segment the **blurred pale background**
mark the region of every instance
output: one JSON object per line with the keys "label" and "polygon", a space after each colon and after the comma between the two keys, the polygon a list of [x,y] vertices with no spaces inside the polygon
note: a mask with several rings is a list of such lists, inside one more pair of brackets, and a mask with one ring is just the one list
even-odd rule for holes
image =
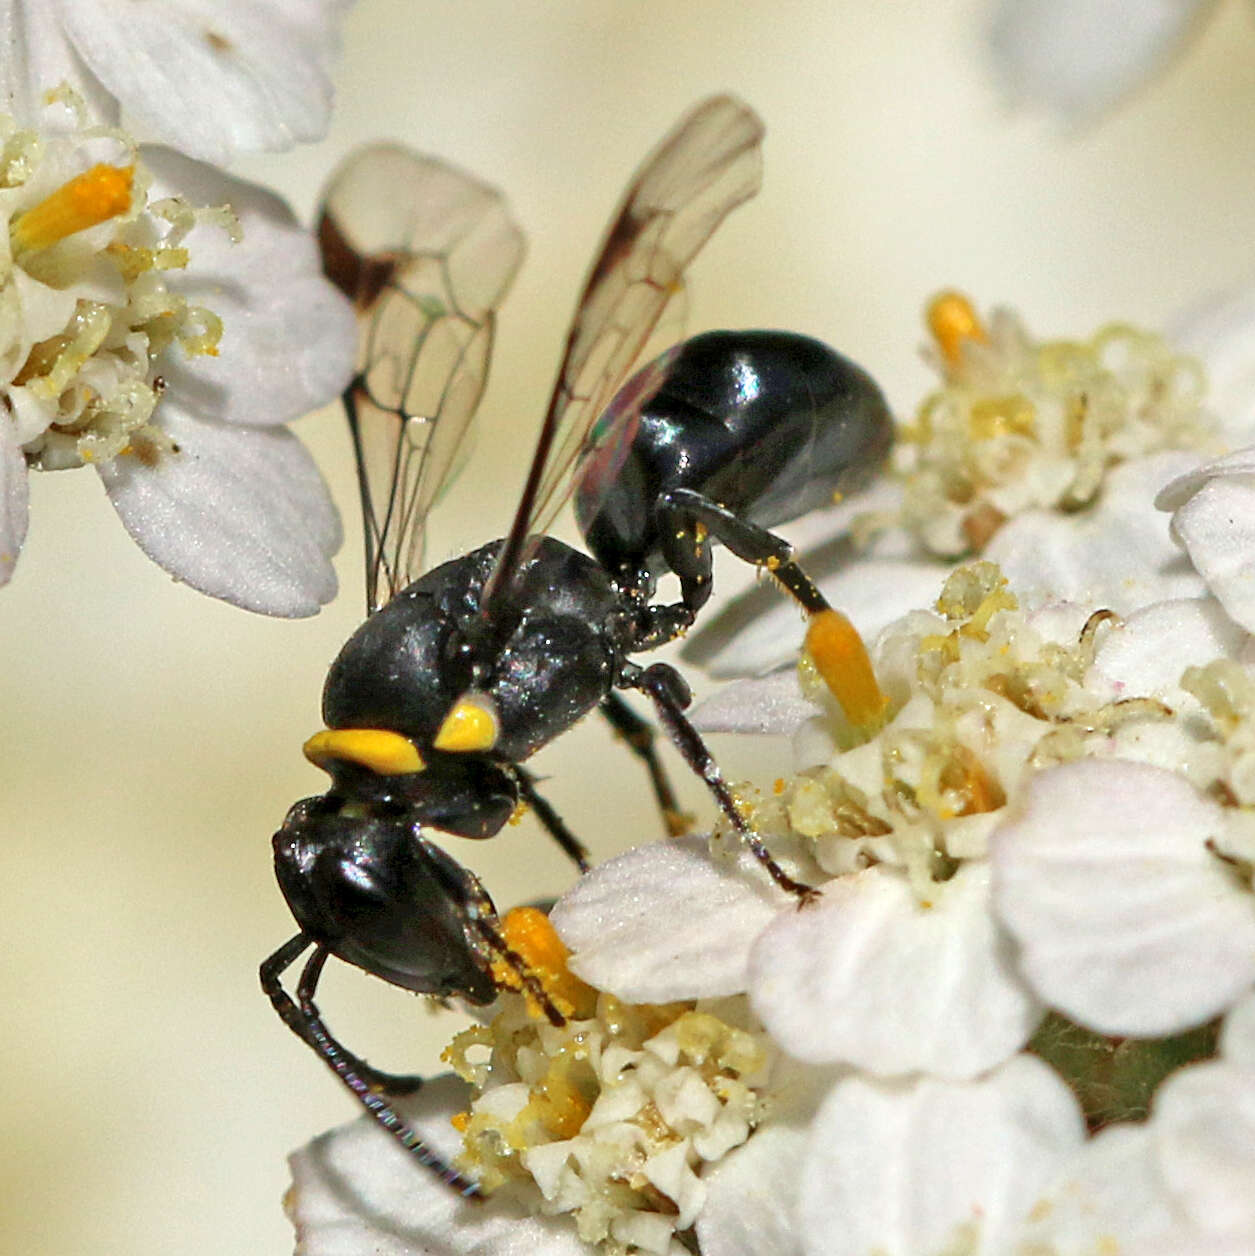
{"label": "blurred pale background", "polygon": [[[337,114],[324,145],[244,166],[311,212],[322,177],[351,145],[385,134],[450,157],[507,188],[532,248],[505,314],[476,462],[431,537],[436,558],[497,535],[507,521],[579,279],[607,214],[634,164],[691,101],[730,88],[759,108],[768,125],[764,192],[726,225],[695,269],[689,327],[784,325],[830,339],[874,370],[899,409],[910,406],[927,380],[916,354],[919,304],[931,289],[957,283],[985,302],[1014,301],[1040,330],[1076,334],[1125,315],[1154,325],[1202,293],[1245,276],[1255,263],[1255,35],[1247,6],[1232,1],[1170,72],[1098,127],[1066,138],[1043,119],[1001,110],[981,56],[986,0],[809,0],[772,4],[362,0],[347,21]],[[324,413],[302,427],[331,478],[349,525],[338,602],[312,622],[264,622],[176,587],[129,546],[92,474],[38,477],[30,539],[12,586],[2,593],[3,853],[0,899],[3,1180],[0,1247],[5,1253],[285,1253],[292,1241],[280,1208],[287,1150],[355,1109],[321,1065],[281,1027],[256,987],[256,963],[293,930],[271,874],[269,836],[292,801],[322,787],[298,746],[316,726],[323,670],[361,614],[360,554],[348,452],[339,414]],[[636,768],[591,722],[542,755],[553,800],[600,855],[655,833],[655,820]],[[435,1023],[418,1001],[331,965],[322,1002],[347,1041],[385,1067],[427,1068],[456,1019]],[[525,825],[466,853],[501,904],[560,889],[569,872],[551,846]],[[762,751],[722,747],[732,773],[763,769]]]}

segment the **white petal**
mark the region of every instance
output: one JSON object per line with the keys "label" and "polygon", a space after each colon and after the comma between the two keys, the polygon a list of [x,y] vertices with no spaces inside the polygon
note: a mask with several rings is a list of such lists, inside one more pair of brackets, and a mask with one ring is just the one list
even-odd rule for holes
{"label": "white petal", "polygon": [[702,837],[692,836],[646,845],[596,867],[559,901],[550,916],[555,928],[573,953],[568,967],[586,982],[630,1002],[662,1002],[733,994],[746,990],[748,954],[754,939],[780,910],[792,910],[792,899],[776,889],[748,855],[729,865],[712,858]]}
{"label": "white petal", "polygon": [[1095,667],[1122,689],[1123,696],[1160,695],[1173,704],[1181,692],[1178,687],[1182,672],[1189,666],[1199,666],[1218,658],[1238,658],[1247,636],[1223,611],[1218,602],[1209,598],[1175,600],[1158,603],[1135,612],[1122,624],[1105,631],[1095,656]]}
{"label": "white petal", "polygon": [[1241,1230],[1255,1232],[1255,1070],[1229,1061],[1214,1061],[1179,1070],[1164,1082],[1154,1099],[1152,1131],[1161,1171],[1179,1207],[1197,1226],[1217,1232]]}
{"label": "white petal", "polygon": [[[1225,1235],[1194,1229],[1182,1229],[1160,1236],[1139,1245],[1136,1250],[1138,1256],[1249,1256],[1255,1249],[1255,1231]],[[1079,1256],[1089,1256],[1088,1251]]]}
{"label": "white petal", "polygon": [[999,1256],[1016,1250],[1012,1241],[1044,1186],[1083,1139],[1084,1129],[1078,1106],[1063,1082],[1046,1066],[1027,1056],[1015,1058],[985,1080],[969,1083],[919,1082],[909,1085],[881,1085],[855,1078],[836,1085],[815,1118],[812,1146],[801,1174],[800,1227],[807,1252],[820,1256],[902,1256],[961,1251],[977,1256]]}
{"label": "white petal", "polygon": [[1255,474],[1232,474],[1208,480],[1174,515],[1171,528],[1200,575],[1231,617],[1249,631],[1255,628]]}
{"label": "white petal", "polygon": [[205,593],[257,612],[288,617],[310,616],[336,594],[336,579],[330,560],[341,539],[339,519],[315,464],[296,438],[284,429],[250,429],[195,419],[180,413],[164,398],[160,424],[180,448],[150,468],[127,456],[98,468],[110,498],[128,532],[146,554],[176,578]]}
{"label": "white petal", "polygon": [[333,95],[329,69],[339,50],[338,22],[345,5],[341,0],[305,0],[299,5],[273,0],[226,3],[166,3],[150,0],[138,5],[121,0],[95,0],[89,4],[59,2],[60,20],[83,60],[122,104],[127,127],[208,161],[226,165],[235,152],[286,149],[296,142],[320,138],[326,130]]}
{"label": "white petal", "polygon": [[936,901],[921,908],[904,878],[880,866],[828,883],[819,904],[780,914],[765,931],[751,954],[751,1006],[776,1041],[793,1057],[812,1063],[844,1061],[883,1076],[920,1070],[946,1077],[969,1077],[1000,1062],[1027,1042],[1041,1016],[1037,1003],[1018,980],[1004,951],[1006,944],[990,913],[987,868],[970,863],[937,889]]}
{"label": "white petal", "polygon": [[1115,469],[1108,478],[1097,506],[1073,515],[1033,510],[1010,520],[994,537],[983,556],[1000,565],[1012,589],[1027,607],[1046,601],[1068,601],[1092,607],[1106,607],[1126,615],[1144,605],[1167,599],[1198,596],[1205,591],[1202,580],[1183,558],[1162,516],[1153,506],[1156,490],[1192,465],[1195,455],[1174,451],[1138,459]]}
{"label": "white petal", "polygon": [[11,577],[27,532],[29,506],[28,471],[22,451],[16,441],[14,424],[8,416],[0,414],[0,585],[6,584]]}
{"label": "white petal", "polygon": [[1169,335],[1180,347],[1201,359],[1207,372],[1207,406],[1219,419],[1225,431],[1234,435],[1239,443],[1249,439],[1255,427],[1255,289],[1248,284],[1210,297],[1173,320]]}
{"label": "white petal", "polygon": [[1177,48],[1193,22],[1210,6],[1193,0],[1002,0],[989,32],[994,67],[1006,93],[1013,102],[1028,101],[1047,105],[1068,120],[1081,121],[1105,109],[1159,68]]}
{"label": "white petal", "polygon": [[177,192],[198,204],[230,204],[240,219],[244,239],[233,245],[223,231],[209,223],[196,226],[185,239],[193,261],[188,270],[171,276],[171,283],[186,299],[205,305],[223,320],[223,333],[217,356],[169,354],[161,362],[169,393],[202,417],[260,426],[288,422],[336,399],[353,373],[357,334],[351,303],[323,276],[315,243],[282,200],[258,186],[231,177],[168,150],[144,150],[164,194]]}
{"label": "white petal", "polygon": [[1013,818],[1001,824],[992,839],[995,909],[1021,945],[1020,968],[1045,1002],[1101,1033],[1152,1036],[1174,1033],[1202,1022],[1227,1007],[1255,980],[1255,915],[1251,900],[1204,844],[1223,829],[1224,813],[1173,773],[1141,764],[1111,760],[1077,762],[1042,772],[1030,781]]}
{"label": "white petal", "polygon": [[1157,1162],[1153,1141],[1145,1124],[1118,1124],[1108,1127],[1077,1150],[1067,1161],[1063,1171],[1050,1186],[1026,1222],[1018,1250],[1050,1252],[1055,1256],[1091,1256],[1104,1250],[1142,1253],[1142,1243],[1181,1224],[1183,1217],[1173,1209]]}
{"label": "white petal", "polygon": [[707,1189],[706,1203],[696,1225],[702,1256],[802,1256],[803,1249],[795,1215],[799,1174],[811,1133],[806,1125],[766,1124],[738,1149],[702,1176]]}
{"label": "white petal", "polygon": [[[536,1256],[589,1256],[591,1249],[579,1242],[569,1218],[544,1218],[527,1215],[520,1206],[492,1200],[468,1202],[422,1167],[369,1117],[364,1117],[320,1136],[290,1158],[294,1184],[285,1202],[296,1229],[297,1247],[304,1256]],[[414,1099],[398,1106],[432,1148],[447,1158],[458,1152],[461,1142],[448,1119],[467,1104],[467,1087],[456,1078],[444,1076],[427,1083]]]}
{"label": "white petal", "polygon": [[0,98],[6,102],[6,109],[19,123],[29,126],[45,122],[49,117],[44,104],[44,94],[64,82],[85,100],[94,119],[111,124],[118,122],[118,111],[109,94],[84,64],[65,36],[56,5],[45,0],[9,0],[2,14],[5,37],[0,43]]}
{"label": "white petal", "polygon": [[792,735],[806,722],[818,714],[819,708],[802,694],[796,668],[789,668],[763,678],[730,682],[696,705],[689,713],[689,718],[699,731],[712,733],[727,732],[754,734]]}
{"label": "white petal", "polygon": [[1247,446],[1224,456],[1204,462],[1168,482],[1156,495],[1155,502],[1156,509],[1174,511],[1186,503],[1190,497],[1212,479],[1228,475],[1249,475],[1255,473],[1255,446]]}

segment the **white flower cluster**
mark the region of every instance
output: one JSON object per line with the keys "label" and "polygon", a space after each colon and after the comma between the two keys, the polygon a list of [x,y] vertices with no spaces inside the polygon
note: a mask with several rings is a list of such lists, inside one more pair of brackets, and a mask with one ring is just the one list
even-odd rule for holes
{"label": "white flower cluster", "polygon": [[[336,593],[331,559],[341,540],[340,521],[315,465],[284,424],[336,398],[354,367],[355,327],[349,304],[322,276],[314,243],[278,198],[192,159],[227,162],[240,151],[282,148],[323,134],[331,105],[330,77],[345,0],[195,4],[43,4],[20,0],[7,9],[0,71],[11,116],[0,116],[0,216],[7,226],[0,252],[0,582],[9,581],[25,539],[29,509],[27,470],[94,465],[123,524],[145,553],[179,581],[248,609],[284,616],[312,615]],[[137,144],[119,123],[187,154]]]}
{"label": "white flower cluster", "polygon": [[56,470],[128,455],[153,464],[172,450],[173,442],[150,423],[162,385],[152,366],[172,343],[190,357],[217,354],[223,326],[211,309],[191,303],[167,281],[188,267],[189,253],[183,242],[198,223],[215,223],[235,243],[241,237],[238,223],[228,208],[195,209],[176,199],[148,203],[152,177],[128,142],[92,131],[42,136],[1,117],[6,255],[0,268],[0,362],[4,363],[4,392],[14,424],[13,437],[33,469]]}
{"label": "white flower cluster", "polygon": [[10,578],[25,537],[28,511],[27,472],[93,465],[125,527],[151,558],[192,587],[248,608],[278,615],[310,615],[336,593],[331,557],[340,542],[339,518],[311,458],[283,425],[339,395],[352,370],[356,327],[348,303],[321,274],[314,244],[276,197],[166,150],[139,148],[121,131],[85,122],[84,103],[65,87],[50,97],[40,130],[0,118],[0,326],[0,583]]}
{"label": "white flower cluster", "polygon": [[[1199,363],[1171,349],[1161,338],[1126,325],[1106,326],[1087,341],[1039,341],[1031,337],[1012,310],[995,310],[987,323],[955,342],[943,336],[941,349],[930,352],[944,385],[922,403],[914,420],[900,431],[894,461],[904,482],[902,522],[929,553],[950,559],[982,550],[1007,518],[1038,508],[1076,511],[1092,504],[1110,468],[1165,449],[1206,448],[1212,425],[1200,408],[1204,384]],[[932,321],[944,321],[953,305],[964,308],[963,298],[945,294],[932,304]]]}
{"label": "white flower cluster", "polygon": [[339,49],[338,25],[351,0],[179,0],[152,0],[140,6],[116,6],[104,0],[84,0],[72,4],[33,0],[16,0],[5,8],[5,40],[0,50],[0,76],[10,108],[24,123],[38,117],[48,91],[63,82],[90,106],[94,118],[108,125],[123,122],[144,140],[166,144],[199,160],[227,165],[239,152],[287,149],[299,141],[322,138],[329,120],[332,97],[330,71]]}
{"label": "white flower cluster", "polygon": [[[508,997],[490,1025],[464,1031],[447,1054],[457,1073],[475,1086],[475,1097],[461,1122],[467,1146],[457,1165],[493,1194],[501,1192],[543,1214],[573,1213],[579,1238],[608,1252],[682,1253],[675,1234],[691,1228],[704,1206],[707,1190],[699,1172],[744,1142],[759,1118],[757,1093],[765,1086],[773,1053],[761,1035],[743,1027],[750,1020],[743,999],[640,1006],[591,991],[565,1026],[556,1027],[529,1011],[522,996]],[[476,1048],[487,1048],[487,1059],[475,1065],[467,1057]]]}
{"label": "white flower cluster", "polygon": [[[1013,508],[986,545],[986,560],[954,569],[898,528],[824,590],[867,634],[890,718],[876,731],[854,729],[805,665],[728,686],[695,712],[705,729],[791,735],[799,770],[791,778],[738,791],[748,816],[788,871],[820,889],[807,905],[776,889],[731,834],[657,841],[596,868],[557,904],[550,919],[572,953],[567,967],[613,1006],[749,1006],[734,1019],[779,1059],[757,1083],[755,1129],[716,1162],[683,1153],[704,1194],[697,1208],[688,1177],[649,1200],[660,1215],[694,1225],[684,1240],[707,1256],[1131,1251],[1193,1254],[1255,1251],[1255,672],[1255,645],[1197,567],[1185,561],[1154,498],[1177,502],[1225,475],[1226,463],[1188,471],[1199,455],[1162,446],[1161,432],[1195,443],[1194,389],[1166,425],[1141,423],[1151,388],[1115,389],[1137,411],[1102,424],[1121,450],[1094,454],[1086,501],[1036,498],[1011,476],[997,487]],[[553,1207],[604,1198],[610,1181],[576,1132],[520,1134],[514,1118],[534,1105],[552,1066],[538,1055],[504,1070],[498,1119],[479,1126],[513,1171],[534,1155],[543,1185],[530,1206],[508,1187],[484,1208],[433,1203],[440,1187],[410,1173],[414,1199],[374,1212],[327,1202],[328,1170],[359,1183],[375,1208],[400,1152],[358,1132],[327,1136],[295,1160],[297,1227],[311,1253],[330,1230],[393,1251],[587,1252],[602,1229],[557,1228]],[[1178,359],[1140,332],[1117,337],[1164,365],[1160,380],[1183,379]],[[730,670],[764,661],[752,632],[724,652]],[[430,1102],[414,1118],[438,1147],[440,1105]],[[514,1030],[472,1032],[495,1052],[510,1051]],[[1016,464],[1039,484],[1042,460],[1027,455]],[[635,1240],[604,1225],[612,1251]],[[790,631],[770,615],[777,640]]]}

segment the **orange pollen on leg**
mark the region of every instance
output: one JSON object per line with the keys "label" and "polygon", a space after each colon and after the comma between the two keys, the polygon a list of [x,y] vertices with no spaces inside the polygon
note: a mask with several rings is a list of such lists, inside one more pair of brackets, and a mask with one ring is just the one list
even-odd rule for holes
{"label": "orange pollen on leg", "polygon": [[806,635],[805,648],[817,670],[853,725],[866,733],[873,733],[883,725],[889,701],[879,686],[865,645],[851,622],[837,610],[827,609],[810,616]]}
{"label": "orange pollen on leg", "polygon": [[45,249],[65,238],[128,211],[131,207],[134,166],[120,167],[101,163],[65,183],[37,205],[24,212],[11,223],[10,230],[11,242],[15,253],[28,253]]}
{"label": "orange pollen on leg", "polygon": [[962,293],[947,291],[937,295],[926,308],[925,320],[929,330],[949,365],[957,365],[960,360],[963,342],[971,340],[983,342],[987,340],[987,333],[971,302]]}
{"label": "orange pollen on leg", "polygon": [[[555,1004],[565,1015],[581,1018],[591,1015],[596,1003],[596,991],[570,972],[566,965],[570,953],[557,934],[545,913],[535,908],[519,907],[509,911],[501,921],[502,933],[508,946],[526,964],[530,974],[536,977]],[[517,975],[502,960],[493,964],[493,975],[501,986],[518,990],[520,983]]]}

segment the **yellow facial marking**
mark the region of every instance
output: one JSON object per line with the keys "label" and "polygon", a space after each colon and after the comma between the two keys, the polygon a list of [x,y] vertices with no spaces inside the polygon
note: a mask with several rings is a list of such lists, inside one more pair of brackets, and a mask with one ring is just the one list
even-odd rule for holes
{"label": "yellow facial marking", "polygon": [[130,209],[134,168],[98,164],[58,188],[41,202],[23,213],[12,222],[10,229],[11,242],[14,253],[29,253],[45,249],[71,235],[97,225]]}
{"label": "yellow facial marking", "polygon": [[884,722],[889,700],[878,685],[866,647],[853,625],[841,612],[830,609],[816,613],[809,618],[805,648],[817,670],[853,725],[868,733],[875,732]]}
{"label": "yellow facial marking", "polygon": [[418,751],[408,739],[390,730],[360,729],[321,730],[310,738],[303,746],[305,758],[328,771],[333,761],[354,762],[380,775],[399,775],[422,771],[425,765]]}
{"label": "yellow facial marking", "polygon": [[443,722],[432,744],[438,750],[457,753],[489,750],[495,746],[499,733],[499,726],[495,710],[491,701],[485,694],[469,693],[458,700]]}
{"label": "yellow facial marking", "polygon": [[960,360],[963,343],[968,340],[985,341],[987,336],[984,326],[970,301],[958,292],[949,291],[938,294],[928,305],[925,317],[928,328],[949,365],[956,365]]}

